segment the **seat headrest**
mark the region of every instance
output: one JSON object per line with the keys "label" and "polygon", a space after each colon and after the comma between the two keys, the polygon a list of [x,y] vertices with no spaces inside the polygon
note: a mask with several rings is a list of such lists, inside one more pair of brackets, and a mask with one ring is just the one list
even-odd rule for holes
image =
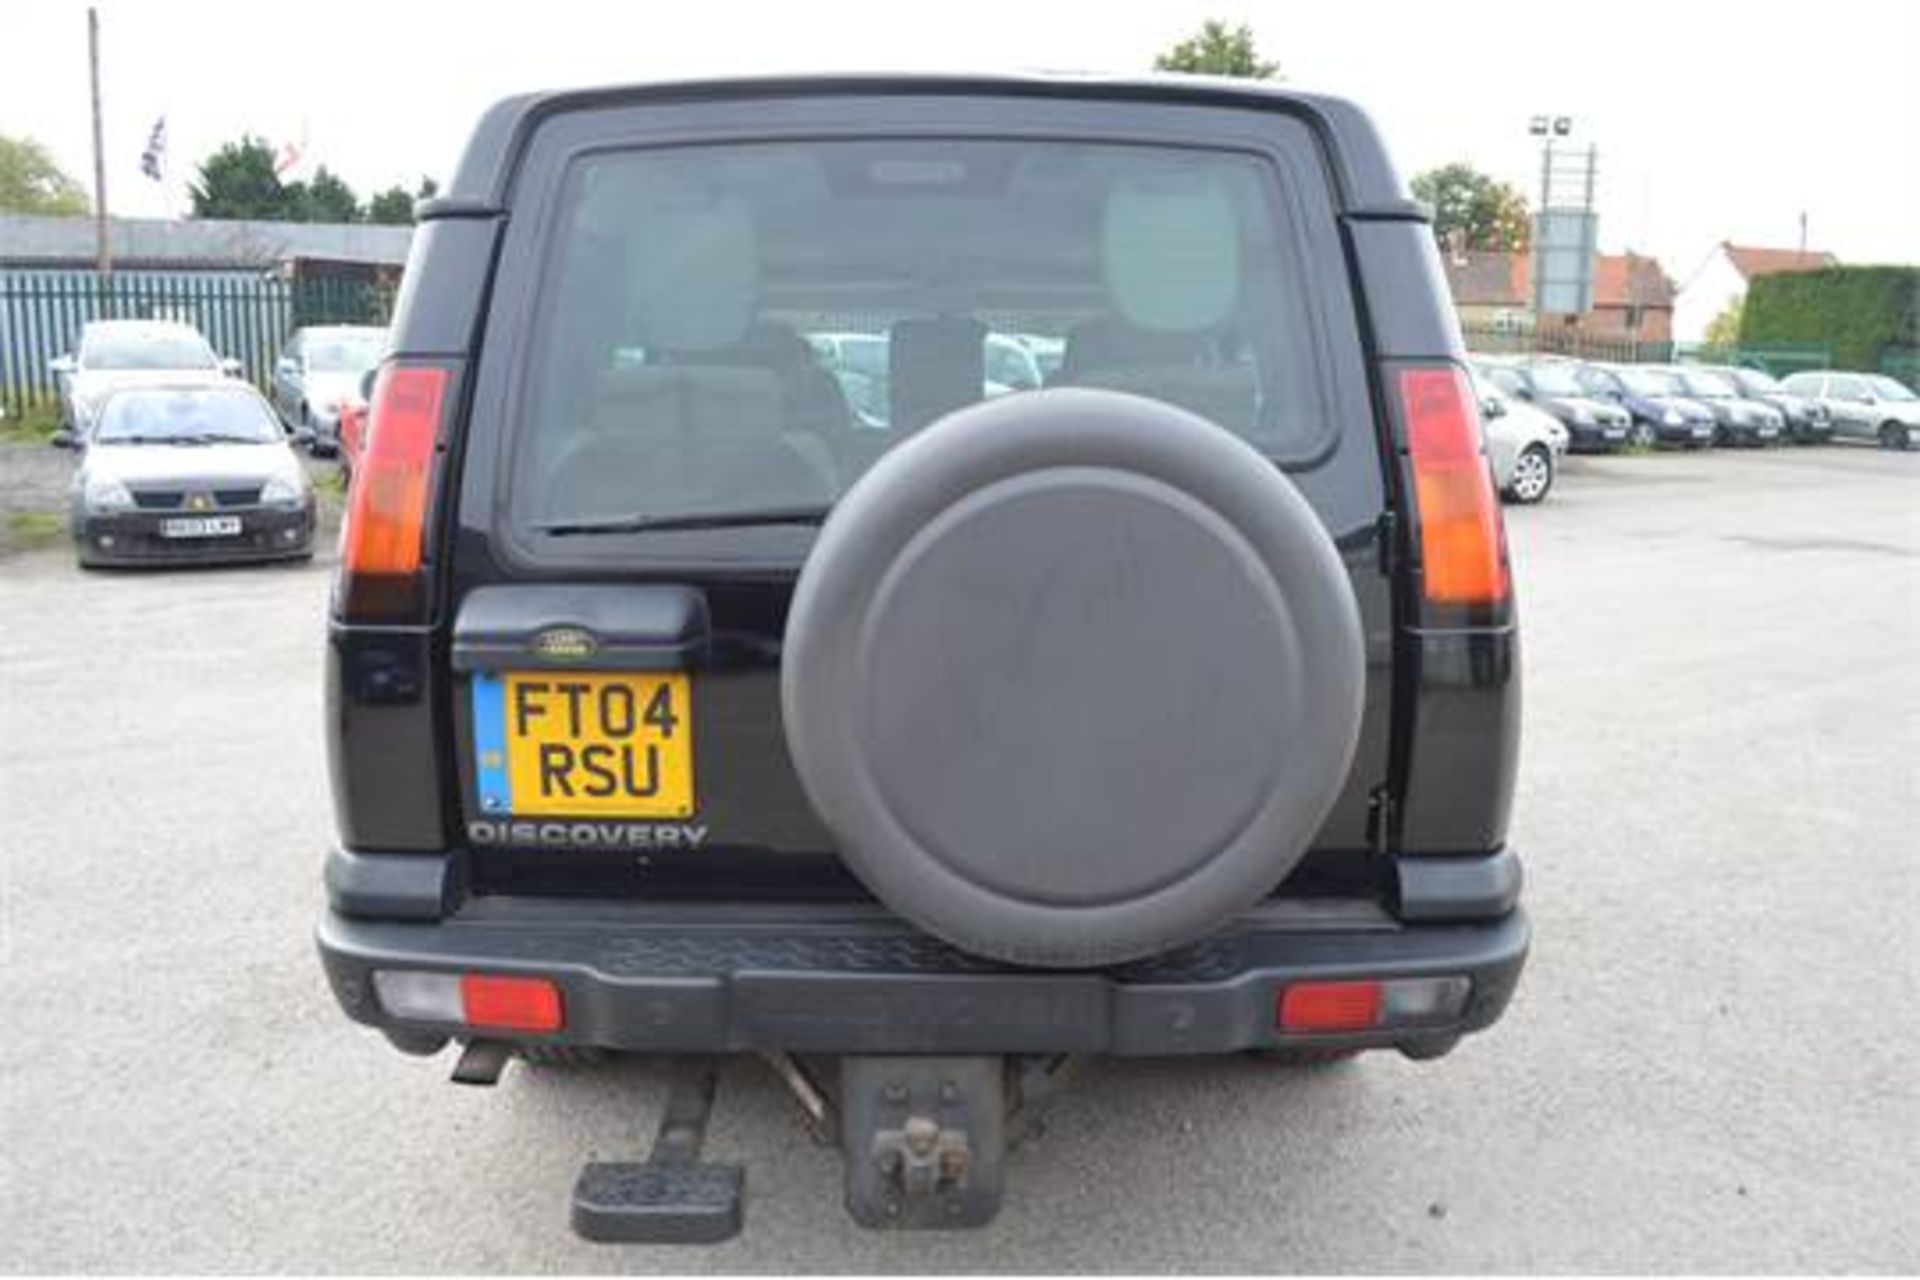
{"label": "seat headrest", "polygon": [[748,208],[740,198],[687,193],[655,198],[631,210],[626,225],[628,291],[631,303],[629,318],[634,338],[651,352],[705,352],[737,344],[746,334],[757,307],[760,268],[756,234]]}
{"label": "seat headrest", "polygon": [[1190,332],[1214,327],[1230,317],[1237,303],[1240,269],[1238,228],[1231,203],[1219,184],[1172,173],[1151,180],[1135,179],[1116,184],[1106,200],[1102,245],[1105,277],[1116,308],[1130,322],[1148,330]]}

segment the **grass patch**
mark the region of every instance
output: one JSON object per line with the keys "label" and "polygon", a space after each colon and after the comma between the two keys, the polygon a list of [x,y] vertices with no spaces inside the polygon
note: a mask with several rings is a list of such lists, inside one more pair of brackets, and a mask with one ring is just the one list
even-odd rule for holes
{"label": "grass patch", "polygon": [[64,539],[69,531],[67,517],[59,513],[36,511],[15,511],[8,516],[8,532],[13,543],[22,548],[35,548],[51,545]]}
{"label": "grass patch", "polygon": [[45,443],[59,428],[59,412],[56,404],[46,403],[27,407],[18,414],[11,412],[0,422],[0,440],[23,443]]}

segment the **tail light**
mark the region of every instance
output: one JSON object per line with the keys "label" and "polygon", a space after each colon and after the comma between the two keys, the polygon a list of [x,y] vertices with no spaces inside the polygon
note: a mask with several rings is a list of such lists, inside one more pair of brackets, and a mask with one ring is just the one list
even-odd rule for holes
{"label": "tail light", "polygon": [[562,1029],[565,1015],[558,985],[545,978],[487,974],[458,974],[405,970],[375,970],[372,979],[377,998],[385,1012],[394,1017],[499,1030],[550,1032]]}
{"label": "tail light", "polygon": [[1398,390],[1411,470],[1422,574],[1422,597],[1431,605],[1477,608],[1504,604],[1510,590],[1501,516],[1482,442],[1473,395],[1462,370],[1450,365],[1401,368],[1398,373]]}
{"label": "tail light", "polygon": [[1283,1032],[1352,1032],[1380,1028],[1443,1024],[1459,1018],[1471,990],[1470,980],[1461,974],[1436,977],[1298,982],[1282,990],[1276,1003],[1276,1023]]}
{"label": "tail light", "polygon": [[380,371],[373,390],[362,453],[356,461],[343,531],[338,604],[343,619],[359,622],[407,622],[424,620],[427,597],[424,569],[429,501],[450,372],[442,366],[391,363]]}

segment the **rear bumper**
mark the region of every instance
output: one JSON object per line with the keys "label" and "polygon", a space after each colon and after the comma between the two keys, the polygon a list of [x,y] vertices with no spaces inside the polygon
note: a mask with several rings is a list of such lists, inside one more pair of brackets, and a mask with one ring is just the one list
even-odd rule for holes
{"label": "rear bumper", "polygon": [[[1417,1057],[1443,1053],[1462,1035],[1493,1024],[1507,1005],[1526,957],[1530,927],[1518,908],[1483,922],[1404,924],[1367,901],[1276,902],[1248,915],[1216,937],[1149,961],[1097,971],[1027,971],[984,961],[948,947],[879,908],[841,905],[672,905],[481,898],[437,923],[356,919],[329,908],[318,929],[319,950],[333,991],[348,1016],[418,1044],[444,1036],[500,1038],[637,1051],[714,1052],[777,1050],[831,1053],[1098,1053],[1118,1055],[1210,1054],[1265,1047],[1400,1048]],[[555,1034],[520,1034],[393,1018],[380,1006],[371,976],[378,969],[540,976],[560,987],[565,1027]],[[1278,995],[1290,983],[1312,979],[1455,976],[1471,981],[1464,1008],[1442,1020],[1388,1029],[1284,1036],[1274,1028]]]}

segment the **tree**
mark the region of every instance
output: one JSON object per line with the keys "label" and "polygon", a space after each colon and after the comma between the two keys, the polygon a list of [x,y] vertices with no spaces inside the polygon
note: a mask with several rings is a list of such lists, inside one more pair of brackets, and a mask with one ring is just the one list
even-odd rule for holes
{"label": "tree", "polygon": [[79,216],[90,212],[90,203],[82,187],[59,167],[42,145],[31,139],[0,134],[0,212],[58,216]]}
{"label": "tree", "polygon": [[403,187],[397,185],[370,196],[366,210],[366,222],[385,225],[407,225],[412,223],[414,199]]}
{"label": "tree", "polygon": [[431,198],[438,192],[437,184],[429,177],[423,177],[416,194],[410,195],[403,186],[396,185],[371,197],[367,205],[366,220],[371,223],[389,225],[408,225],[414,221],[414,207],[416,202]]}
{"label": "tree", "polygon": [[317,168],[310,182],[289,186],[289,212],[292,220],[306,222],[349,223],[361,220],[362,214],[357,196],[343,180],[322,165]]}
{"label": "tree", "polygon": [[276,172],[274,150],[262,139],[246,134],[237,142],[224,145],[199,166],[199,179],[188,188],[194,217],[214,219],[248,219],[291,220],[295,217],[294,200]]}
{"label": "tree", "polygon": [[1243,23],[1230,28],[1222,21],[1206,20],[1198,34],[1178,43],[1154,60],[1155,70],[1266,80],[1276,78],[1280,64],[1259,58],[1251,28]]}
{"label": "tree", "polygon": [[1520,251],[1530,245],[1531,220],[1526,199],[1519,191],[1484,174],[1461,162],[1422,172],[1411,183],[1413,195],[1433,209],[1433,231],[1443,246],[1453,246],[1473,250]]}
{"label": "tree", "polygon": [[1730,347],[1738,345],[1744,307],[1744,295],[1731,300],[1707,325],[1704,334],[1706,344],[1713,347]]}

